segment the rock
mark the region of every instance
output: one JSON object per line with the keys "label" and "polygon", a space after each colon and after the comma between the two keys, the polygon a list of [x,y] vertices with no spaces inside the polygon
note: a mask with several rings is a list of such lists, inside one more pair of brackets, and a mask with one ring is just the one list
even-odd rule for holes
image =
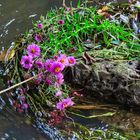
{"label": "rock", "polygon": [[68,68],[66,75],[67,75],[65,79],[66,81],[85,89],[90,95],[100,99],[114,103],[117,103],[131,107],[136,106],[140,106],[140,71],[139,69],[140,65],[139,61],[132,61],[130,62],[122,60],[106,61],[95,62],[89,65],[86,64],[81,60],[73,67]]}

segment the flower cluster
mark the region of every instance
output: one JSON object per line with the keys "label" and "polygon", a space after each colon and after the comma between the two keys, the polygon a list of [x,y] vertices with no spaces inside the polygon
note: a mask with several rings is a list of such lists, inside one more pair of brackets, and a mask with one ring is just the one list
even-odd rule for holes
{"label": "flower cluster", "polygon": [[[26,90],[27,89],[21,88],[17,88],[14,93],[10,92],[8,96],[9,101],[12,106],[14,107],[14,109],[20,113],[26,112],[24,113],[26,113],[29,107],[29,103],[28,105],[25,94]],[[13,83],[11,80],[10,82],[8,81],[7,83],[9,87],[13,85]]]}
{"label": "flower cluster", "polygon": [[22,56],[20,63],[21,64],[23,68],[27,69],[31,69],[33,65],[33,58],[35,58],[39,56],[40,56],[40,47],[39,46],[35,44],[31,44],[30,46],[29,44],[26,51],[28,55]]}
{"label": "flower cluster", "polygon": [[61,86],[64,82],[64,76],[62,72],[66,67],[75,65],[76,61],[76,59],[72,56],[66,56],[66,55],[59,52],[57,53],[59,54],[50,59],[44,60],[44,58],[41,58],[41,50],[39,46],[35,44],[30,44],[29,46],[28,44],[26,51],[26,55],[22,56],[20,63],[23,69],[30,71],[33,73],[36,69],[38,70],[34,73],[37,73],[37,75],[34,79],[34,84],[39,86],[41,82],[45,83],[48,86],[53,86],[55,90],[54,93],[55,91],[54,95],[57,100],[59,100],[56,104],[56,109],[57,109],[61,111],[65,110],[67,107],[71,107],[74,103],[70,97],[64,98],[63,93],[61,90]]}

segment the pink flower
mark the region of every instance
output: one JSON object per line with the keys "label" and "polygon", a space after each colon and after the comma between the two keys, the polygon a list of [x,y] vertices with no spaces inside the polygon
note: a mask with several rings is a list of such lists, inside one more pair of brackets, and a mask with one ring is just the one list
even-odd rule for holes
{"label": "pink flower", "polygon": [[22,96],[19,96],[21,102],[25,102],[26,101],[26,97],[24,95],[20,95]]}
{"label": "pink flower", "polygon": [[34,58],[40,56],[40,47],[39,46],[35,44],[30,44],[32,45],[28,45],[27,50],[27,54],[33,57]]}
{"label": "pink flower", "polygon": [[64,20],[60,19],[62,20],[58,20],[58,24],[63,25],[64,24]]}
{"label": "pink flower", "polygon": [[38,34],[36,34],[34,39],[38,42],[41,42],[42,40],[42,35]]}
{"label": "pink flower", "polygon": [[59,58],[58,56],[58,61],[62,63],[65,68],[66,65],[67,67],[69,63],[67,58],[65,54],[60,54]]}
{"label": "pink flower", "polygon": [[24,55],[26,56],[22,56],[20,63],[22,67],[26,69],[30,69],[31,68],[33,64],[32,57],[30,56]]}
{"label": "pink flower", "polygon": [[46,59],[45,65],[44,63],[45,69],[49,72],[51,72],[51,68],[53,61],[52,59],[48,59],[47,61]]}
{"label": "pink flower", "polygon": [[65,98],[67,99],[62,99],[62,101],[58,102],[56,106],[56,108],[60,110],[64,110],[65,108],[70,107],[74,105],[74,103],[71,98]]}
{"label": "pink flower", "polygon": [[41,83],[42,79],[41,75],[38,75],[37,78],[34,79],[34,83],[37,85],[39,85]]}
{"label": "pink flower", "polygon": [[38,61],[35,62],[36,67],[39,69],[43,69],[44,67],[44,66],[43,62],[38,60]]}
{"label": "pink flower", "polygon": [[51,85],[52,83],[51,79],[48,77],[45,78],[45,82],[47,85]]}
{"label": "pink flower", "polygon": [[64,77],[62,73],[60,73],[56,75],[56,81],[59,85],[63,84],[64,80]]}
{"label": "pink flower", "polygon": [[75,65],[76,61],[76,60],[73,56],[69,56],[68,58],[69,66],[71,66]]}
{"label": "pink flower", "polygon": [[53,62],[51,66],[51,72],[56,75],[60,73],[61,73],[64,68],[63,64],[59,62]]}
{"label": "pink flower", "polygon": [[62,53],[62,51],[58,51],[58,55],[59,57]]}
{"label": "pink flower", "polygon": [[27,106],[29,105],[25,103],[21,105],[23,106],[21,108],[26,110],[26,108],[27,110],[29,106]]}
{"label": "pink flower", "polygon": [[41,23],[39,23],[38,26],[39,29],[42,29],[43,28],[43,24]]}
{"label": "pink flower", "polygon": [[55,95],[57,97],[62,95],[62,92],[60,90],[56,92]]}
{"label": "pink flower", "polygon": [[58,89],[59,87],[60,89],[60,83],[59,85],[56,81],[54,84],[54,88]]}
{"label": "pink flower", "polygon": [[54,56],[53,59],[55,61],[59,60],[58,59],[58,56]]}

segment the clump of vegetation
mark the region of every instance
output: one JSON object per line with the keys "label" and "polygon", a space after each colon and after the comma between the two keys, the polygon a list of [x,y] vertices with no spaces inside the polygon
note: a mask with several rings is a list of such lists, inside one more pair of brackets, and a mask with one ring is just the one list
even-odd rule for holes
{"label": "clump of vegetation", "polygon": [[[133,3],[129,3],[122,8],[125,10],[121,10],[117,13],[118,8],[115,9],[115,6],[110,4],[99,9],[96,7],[89,7],[85,4],[82,6],[79,4],[77,8],[65,8],[65,7],[50,11],[45,17],[42,16],[40,20],[34,26],[33,30],[26,34],[26,41],[34,41],[39,44],[42,49],[43,53],[49,55],[56,54],[60,50],[66,53],[74,54],[76,57],[81,56],[82,52],[90,50],[95,57],[103,57],[112,58],[116,56],[117,60],[119,56],[125,59],[134,59],[139,56],[139,46],[140,41],[138,36],[138,32],[131,28],[131,26],[137,26],[135,22],[131,23],[133,20],[132,16],[137,13],[138,9]],[[38,23],[43,24],[43,28],[39,29],[37,27]],[[131,9],[128,15],[126,8]],[[135,10],[132,11],[133,7]],[[135,18],[137,15],[133,17]]]}

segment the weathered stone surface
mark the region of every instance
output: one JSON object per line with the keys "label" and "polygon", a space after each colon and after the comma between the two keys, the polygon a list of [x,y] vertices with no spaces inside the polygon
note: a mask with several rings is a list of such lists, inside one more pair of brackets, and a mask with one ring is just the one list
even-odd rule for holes
{"label": "weathered stone surface", "polygon": [[68,77],[66,77],[66,81],[79,86],[86,89],[88,93],[92,95],[90,96],[93,96],[99,99],[103,99],[107,101],[111,101],[115,103],[120,103],[124,105],[131,106],[140,106],[140,79],[139,62],[137,61],[132,61],[130,62],[121,60],[113,61],[109,61],[95,62],[89,65],[85,64],[81,59],[75,66],[68,69],[67,73]]}

